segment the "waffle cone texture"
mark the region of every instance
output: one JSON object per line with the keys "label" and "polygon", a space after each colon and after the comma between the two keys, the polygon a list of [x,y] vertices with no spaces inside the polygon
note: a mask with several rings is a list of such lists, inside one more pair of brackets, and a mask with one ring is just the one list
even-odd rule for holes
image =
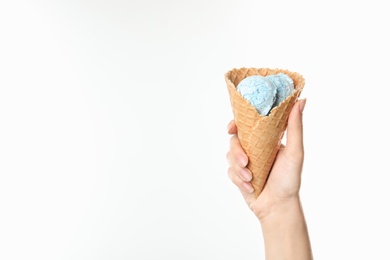
{"label": "waffle cone texture", "polygon": [[[280,69],[258,68],[241,68],[239,69],[232,69],[225,74],[225,78],[229,94],[235,122],[237,126],[239,140],[249,159],[247,167],[253,173],[252,183],[254,190],[254,196],[257,198],[262,191],[272,167],[281,144],[282,139],[287,126],[288,117],[295,103],[298,99],[304,86],[305,82],[304,78],[298,73]],[[293,93],[278,106],[272,109],[268,116],[263,116],[259,114],[255,107],[252,106],[249,101],[245,100],[236,89],[237,85],[246,77],[256,75],[264,76],[277,74],[283,73],[289,76],[293,80],[295,89]]]}

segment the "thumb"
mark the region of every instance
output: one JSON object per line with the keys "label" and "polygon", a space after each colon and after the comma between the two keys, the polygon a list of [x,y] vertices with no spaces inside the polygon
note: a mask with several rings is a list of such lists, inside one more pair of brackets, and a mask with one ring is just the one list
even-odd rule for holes
{"label": "thumb", "polygon": [[304,109],[306,103],[306,99],[302,99],[295,103],[294,107],[293,108],[290,113],[288,120],[287,132],[286,151],[293,154],[299,153],[297,154],[303,154],[303,132],[302,113]]}

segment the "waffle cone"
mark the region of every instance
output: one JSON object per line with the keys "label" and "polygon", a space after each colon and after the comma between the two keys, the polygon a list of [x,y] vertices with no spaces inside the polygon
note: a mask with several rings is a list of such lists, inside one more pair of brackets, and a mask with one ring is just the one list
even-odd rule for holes
{"label": "waffle cone", "polygon": [[[253,177],[251,182],[254,188],[254,195],[257,199],[263,189],[281,144],[281,141],[287,126],[287,120],[291,110],[298,98],[304,86],[305,82],[304,78],[298,73],[280,69],[258,68],[241,68],[239,69],[232,69],[225,74],[225,78],[227,85],[235,122],[238,130],[238,137],[243,148],[249,159],[247,167],[252,172]],[[293,93],[278,106],[272,109],[268,116],[263,116],[259,114],[255,107],[251,105],[249,101],[245,100],[236,89],[237,85],[245,78],[249,76],[256,75],[266,76],[280,73],[284,73],[293,80],[295,89]]]}

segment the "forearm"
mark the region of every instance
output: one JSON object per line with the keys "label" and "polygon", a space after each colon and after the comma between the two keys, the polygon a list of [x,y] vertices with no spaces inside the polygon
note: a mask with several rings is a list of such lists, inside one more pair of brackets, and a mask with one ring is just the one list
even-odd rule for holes
{"label": "forearm", "polygon": [[272,209],[269,214],[260,220],[264,239],[266,260],[313,260],[307,227],[302,208],[298,197],[297,199],[291,199],[280,204]]}

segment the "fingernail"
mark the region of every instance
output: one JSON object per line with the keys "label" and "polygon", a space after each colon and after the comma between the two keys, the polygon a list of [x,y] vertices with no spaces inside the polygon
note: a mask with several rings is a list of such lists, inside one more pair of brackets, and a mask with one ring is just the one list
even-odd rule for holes
{"label": "fingernail", "polygon": [[247,182],[251,181],[252,177],[250,173],[245,169],[241,169],[240,172],[240,173],[245,181],[249,181]]}
{"label": "fingernail", "polygon": [[243,182],[243,186],[244,188],[247,192],[252,193],[254,190],[251,184],[247,182]]}
{"label": "fingernail", "polygon": [[228,126],[227,124],[227,130],[228,132],[231,128],[232,122],[229,122]]}
{"label": "fingernail", "polygon": [[303,112],[306,104],[306,99],[307,98],[303,99],[300,101],[299,107],[301,114]]}
{"label": "fingernail", "polygon": [[247,160],[245,156],[241,154],[239,154],[237,159],[238,159],[239,166],[241,167],[245,167],[247,164]]}

